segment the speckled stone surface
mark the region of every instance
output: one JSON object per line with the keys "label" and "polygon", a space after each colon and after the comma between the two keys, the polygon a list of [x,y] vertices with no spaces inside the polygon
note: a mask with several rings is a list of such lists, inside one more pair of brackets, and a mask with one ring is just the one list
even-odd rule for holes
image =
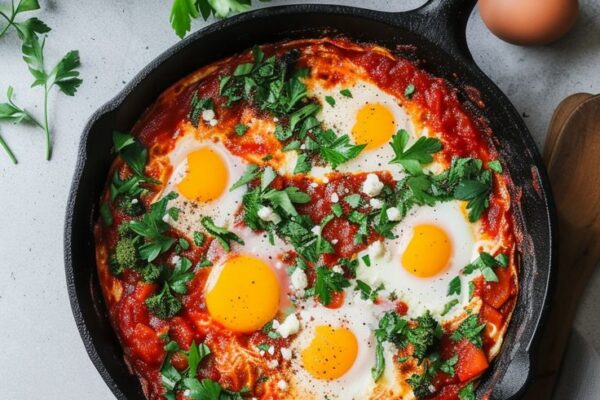
{"label": "speckled stone surface", "polygon": [[[39,16],[53,28],[46,47],[46,55],[49,65],[70,49],[80,49],[84,84],[75,98],[52,94],[50,115],[55,138],[55,152],[51,163],[43,159],[43,137],[36,129],[0,124],[0,133],[12,147],[20,162],[15,166],[0,152],[0,375],[0,398],[14,400],[39,398],[68,400],[77,399],[99,400],[114,398],[87,357],[69,307],[63,268],[62,232],[65,206],[80,134],[87,119],[97,108],[112,97],[148,62],[177,41],[168,24],[170,0],[57,1],[46,1]],[[600,3],[596,0],[584,0],[578,25],[566,38],[551,46],[536,48],[521,48],[504,43],[489,33],[476,12],[472,15],[468,28],[469,43],[476,62],[508,96],[523,115],[538,145],[542,146],[550,116],[561,99],[576,92],[600,93]],[[597,316],[600,310],[600,273],[591,282],[576,322],[576,333],[572,339],[557,399],[597,399],[600,392],[600,360],[600,323]],[[18,40],[13,33],[0,39],[0,94],[11,84],[15,87],[16,101],[40,117],[42,93],[39,88],[29,89],[31,79],[21,58]],[[383,1],[354,1],[327,2],[367,7],[380,10],[401,11],[419,5],[423,0]],[[297,3],[276,0],[263,6]],[[206,24],[198,21],[193,26],[197,29]]]}

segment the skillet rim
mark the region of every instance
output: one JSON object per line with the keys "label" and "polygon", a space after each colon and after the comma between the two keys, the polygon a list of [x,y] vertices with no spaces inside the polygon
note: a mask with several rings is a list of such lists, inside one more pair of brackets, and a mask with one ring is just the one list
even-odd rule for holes
{"label": "skillet rim", "polygon": [[[539,315],[533,323],[531,333],[525,343],[514,343],[506,344],[521,351],[526,359],[521,361],[521,373],[527,374],[516,392],[509,399],[523,391],[531,374],[530,364],[535,342],[538,337],[549,306],[548,301],[552,288],[553,273],[556,257],[556,220],[555,209],[549,182],[538,150],[525,124],[512,104],[499,88],[485,75],[473,61],[467,48],[451,40],[445,45],[440,45],[434,36],[423,34],[422,29],[417,26],[398,21],[398,17],[418,15],[430,3],[411,11],[395,13],[389,13],[354,7],[318,4],[303,4],[278,6],[259,9],[234,16],[226,20],[219,21],[195,32],[166,50],[148,64],[115,96],[96,111],[85,126],[78,148],[77,162],[67,204],[64,234],[65,269],[70,302],[73,314],[84,345],[92,362],[115,396],[121,400],[127,399],[99,354],[82,311],[75,281],[74,258],[72,244],[75,233],[74,224],[75,217],[73,212],[80,197],[79,187],[86,168],[87,159],[86,152],[91,133],[97,123],[119,110],[130,95],[135,92],[139,85],[166,62],[188,46],[210,34],[225,30],[258,17],[272,17],[276,15],[291,16],[295,14],[308,14],[319,12],[334,15],[339,15],[381,23],[386,23],[401,29],[410,31],[444,52],[444,58],[451,58],[454,63],[468,68],[468,72],[483,85],[478,88],[498,97],[507,116],[511,118],[517,130],[527,133],[522,137],[532,162],[531,166],[536,168],[539,188],[539,202],[543,203],[545,219],[544,225],[548,230],[547,258],[546,277]],[[96,214],[95,204],[86,208]],[[485,392],[478,390],[479,395],[493,393],[491,389]],[[487,374],[480,379],[483,383],[488,378]],[[455,3],[465,0],[448,0]]]}

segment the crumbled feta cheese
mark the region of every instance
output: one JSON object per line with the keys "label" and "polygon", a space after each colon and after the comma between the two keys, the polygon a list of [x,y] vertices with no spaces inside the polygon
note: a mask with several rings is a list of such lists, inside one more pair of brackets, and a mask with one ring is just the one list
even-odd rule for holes
{"label": "crumbled feta cheese", "polygon": [[136,198],[133,198],[131,201],[131,204],[136,204],[140,201]]}
{"label": "crumbled feta cheese", "polygon": [[335,245],[336,244],[340,241],[337,239],[333,239],[332,241],[331,239],[331,244]]}
{"label": "crumbled feta cheese", "polygon": [[326,177],[323,178],[323,183],[325,183],[325,184],[329,183],[329,179]]}
{"label": "crumbled feta cheese", "polygon": [[267,352],[272,356],[273,354],[274,356],[275,350],[274,346],[270,346]]}
{"label": "crumbled feta cheese", "polygon": [[300,148],[301,150],[305,150],[306,148],[306,144],[301,144]]}
{"label": "crumbled feta cheese", "polygon": [[172,263],[174,264],[178,264],[180,261],[180,256],[176,255],[174,255],[171,259]]}
{"label": "crumbled feta cheese", "polygon": [[260,350],[259,353],[259,354],[261,357],[265,355],[265,351],[264,350]]}
{"label": "crumbled feta cheese", "polygon": [[279,119],[276,117],[274,117],[273,120],[275,122],[279,122]]}
{"label": "crumbled feta cheese", "polygon": [[286,390],[288,387],[288,385],[286,381],[282,379],[278,381],[277,386],[280,390]]}
{"label": "crumbled feta cheese", "polygon": [[279,224],[277,223],[281,222],[281,217],[276,213],[274,211],[271,207],[266,206],[262,206],[258,211],[257,213],[260,219],[267,222],[272,222],[275,224]]}
{"label": "crumbled feta cheese", "polygon": [[300,268],[296,268],[290,277],[290,283],[293,289],[297,290],[304,290],[308,285],[308,279],[306,273]]}
{"label": "crumbled feta cheese", "polygon": [[333,193],[330,198],[331,202],[336,203],[338,203],[339,199],[339,197],[337,193]]}
{"label": "crumbled feta cheese", "polygon": [[215,119],[215,114],[214,110],[210,109],[207,109],[202,111],[202,119],[207,122],[211,121],[211,120]]}
{"label": "crumbled feta cheese", "polygon": [[373,258],[377,258],[383,256],[385,253],[385,248],[382,242],[380,241],[374,241],[368,248],[368,252],[370,257]]}
{"label": "crumbled feta cheese", "polygon": [[271,369],[274,369],[278,367],[279,365],[279,364],[278,360],[270,360],[268,361],[267,362],[267,367]]}
{"label": "crumbled feta cheese", "polygon": [[340,265],[335,265],[332,269],[332,271],[338,273],[343,274],[344,271],[343,270]]}
{"label": "crumbled feta cheese", "polygon": [[162,221],[166,223],[169,223],[170,221],[170,216],[167,214],[166,214],[162,217]]}
{"label": "crumbled feta cheese", "polygon": [[314,188],[318,187],[318,184],[316,182],[312,182],[311,181],[310,186]]}
{"label": "crumbled feta cheese", "polygon": [[280,324],[278,320],[273,320],[271,325],[272,329],[277,330],[275,329],[279,328]]}
{"label": "crumbled feta cheese", "polygon": [[383,201],[379,199],[373,198],[371,198],[369,202],[370,206],[374,209],[381,209],[383,206]]}
{"label": "crumbled feta cheese", "polygon": [[209,125],[212,127],[216,126],[218,123],[219,122],[215,119],[211,119],[209,122]]}
{"label": "crumbled feta cheese", "polygon": [[311,230],[311,231],[313,234],[318,236],[321,235],[321,227],[319,225],[315,225]]}
{"label": "crumbled feta cheese", "polygon": [[300,330],[300,323],[298,319],[295,314],[290,314],[279,326],[276,330],[284,339],[296,333]]}
{"label": "crumbled feta cheese", "polygon": [[370,197],[374,197],[380,194],[384,186],[384,184],[380,181],[378,176],[373,173],[369,173],[363,183],[362,187],[362,191]]}
{"label": "crumbled feta cheese", "polygon": [[285,360],[290,360],[292,356],[292,352],[289,348],[283,347],[280,350],[282,357]]}
{"label": "crumbled feta cheese", "polygon": [[386,210],[386,213],[388,220],[393,221],[400,221],[402,218],[401,214],[399,209],[395,207],[391,207]]}

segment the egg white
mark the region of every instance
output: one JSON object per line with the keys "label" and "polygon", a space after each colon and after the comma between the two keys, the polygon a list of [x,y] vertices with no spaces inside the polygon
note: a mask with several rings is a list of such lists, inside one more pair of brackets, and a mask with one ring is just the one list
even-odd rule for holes
{"label": "egg white", "polygon": [[[394,132],[404,128],[413,138],[422,136],[423,132],[418,131],[410,116],[395,97],[385,92],[370,82],[361,81],[350,87],[335,86],[327,89],[315,84],[308,94],[315,97],[321,103],[322,108],[317,117],[322,122],[324,129],[332,129],[339,135],[347,134],[355,145],[351,131],[357,119],[357,114],[362,107],[367,104],[381,104],[391,111],[394,117],[395,127]],[[395,155],[390,145],[386,143],[375,149],[364,150],[355,158],[339,166],[336,170],[343,172],[390,170],[394,179],[399,179],[405,176],[401,168],[389,168],[389,161],[393,159]],[[313,167],[311,174],[318,177],[323,176],[332,171],[330,167]],[[325,100],[325,96],[330,96],[336,101],[334,106],[329,105]],[[353,97],[346,97],[339,92],[343,89],[349,89]]]}
{"label": "egg white", "polygon": [[[464,311],[464,306],[470,302],[467,288],[468,282],[472,277],[465,277],[458,273],[477,256],[474,228],[466,219],[459,202],[444,202],[431,207],[427,206],[412,209],[406,217],[395,228],[393,232],[396,238],[384,240],[385,254],[379,257],[370,257],[371,267],[365,265],[362,257],[370,253],[368,249],[358,254],[359,264],[357,271],[357,278],[367,283],[372,287],[376,287],[383,283],[386,289],[380,293],[384,295],[394,292],[400,300],[408,304],[408,317],[415,318],[423,314],[426,310],[430,310],[435,317],[440,320],[446,304],[451,300],[456,298],[460,303],[442,318],[449,319]],[[420,278],[409,273],[402,265],[402,255],[406,249],[411,239],[414,227],[421,224],[432,224],[444,230],[452,242],[452,252],[447,269],[436,276],[427,278]],[[454,295],[450,297],[447,294],[450,281],[457,276],[460,276],[463,290],[459,296]]]}
{"label": "egg white", "polygon": [[[173,168],[172,173],[167,182],[163,194],[174,192],[179,194],[177,198],[169,202],[169,207],[175,207],[180,210],[178,219],[168,221],[173,227],[183,232],[190,238],[194,231],[203,231],[200,221],[203,216],[211,216],[216,225],[230,228],[233,224],[235,214],[242,202],[242,198],[246,190],[245,186],[229,191],[230,187],[242,176],[247,166],[245,161],[233,155],[220,142],[200,141],[190,135],[186,135],[178,141],[175,147],[169,155],[169,160]],[[228,171],[228,181],[224,192],[220,197],[209,202],[195,202],[186,198],[178,192],[177,185],[186,175],[188,170],[187,155],[203,147],[207,147],[221,156],[225,163]],[[205,171],[208,175],[211,171]]]}

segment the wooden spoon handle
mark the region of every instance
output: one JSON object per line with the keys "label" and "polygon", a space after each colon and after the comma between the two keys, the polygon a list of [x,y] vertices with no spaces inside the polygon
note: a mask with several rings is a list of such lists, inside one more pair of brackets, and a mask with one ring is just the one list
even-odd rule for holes
{"label": "wooden spoon handle", "polygon": [[534,359],[535,371],[531,384],[523,399],[528,400],[550,400],[556,381],[579,301],[600,259],[600,96],[595,96],[574,107],[575,111],[562,122],[554,141],[552,154],[547,157],[547,166],[556,204],[558,219],[559,254],[554,284],[554,292],[550,304],[550,313],[544,327]]}

